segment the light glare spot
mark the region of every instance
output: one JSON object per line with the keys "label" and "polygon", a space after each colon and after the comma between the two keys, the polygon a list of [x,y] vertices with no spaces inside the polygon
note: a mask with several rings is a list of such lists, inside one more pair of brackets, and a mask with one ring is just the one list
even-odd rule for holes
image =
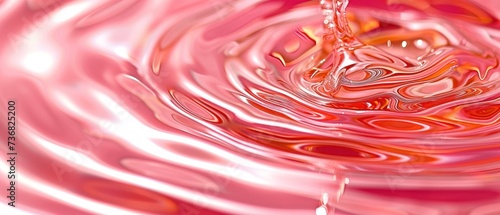
{"label": "light glare spot", "polygon": [[425,41],[421,39],[419,39],[414,42],[414,43],[416,47],[420,49],[424,49],[428,47],[428,43]]}
{"label": "light glare spot", "polygon": [[402,47],[405,48],[407,47],[407,41],[403,41],[402,43]]}
{"label": "light glare spot", "polygon": [[327,208],[325,206],[321,206],[317,208],[316,211],[316,215],[327,215]]}
{"label": "light glare spot", "polygon": [[130,58],[129,55],[127,48],[127,47],[122,46],[118,46],[114,48],[114,50],[115,54],[116,54],[120,57],[125,59],[129,59]]}
{"label": "light glare spot", "polygon": [[53,21],[57,23],[62,23],[71,19],[86,11],[92,6],[92,2],[90,1],[82,1],[80,2],[76,2],[68,5],[55,12],[52,16]]}
{"label": "light glare spot", "polygon": [[328,201],[329,201],[329,197],[328,193],[323,193],[322,196],[321,202],[323,205],[327,205]]}
{"label": "light glare spot", "polygon": [[24,58],[22,62],[22,66],[29,71],[38,75],[44,75],[51,71],[54,65],[54,57],[48,52],[36,52],[32,53],[28,53]]}

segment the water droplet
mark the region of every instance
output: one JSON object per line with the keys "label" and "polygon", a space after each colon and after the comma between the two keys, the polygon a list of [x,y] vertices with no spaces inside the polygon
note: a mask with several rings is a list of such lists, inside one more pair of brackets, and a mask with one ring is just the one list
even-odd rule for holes
{"label": "water droplet", "polygon": [[329,200],[329,196],[328,193],[324,193],[322,194],[321,203],[323,205],[327,205]]}
{"label": "water droplet", "polygon": [[327,210],[326,206],[321,206],[317,208],[316,211],[316,215],[327,215],[328,210]]}

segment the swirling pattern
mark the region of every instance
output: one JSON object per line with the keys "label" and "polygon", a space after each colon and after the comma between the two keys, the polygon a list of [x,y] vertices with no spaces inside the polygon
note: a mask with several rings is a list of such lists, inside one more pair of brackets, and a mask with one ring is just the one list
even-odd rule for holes
{"label": "swirling pattern", "polygon": [[[500,41],[499,8],[494,1],[369,1],[351,1],[346,16],[356,41],[363,44],[340,52],[335,44],[324,36],[319,2],[300,0],[141,1],[137,0],[77,1],[0,1],[0,25],[2,30],[0,100],[3,105],[11,98],[18,102],[20,159],[19,164],[19,206],[14,209],[3,204],[0,210],[6,214],[298,214],[322,213],[323,208],[332,214],[500,214],[499,168],[500,138],[499,67]],[[9,167],[2,161],[2,171]]]}

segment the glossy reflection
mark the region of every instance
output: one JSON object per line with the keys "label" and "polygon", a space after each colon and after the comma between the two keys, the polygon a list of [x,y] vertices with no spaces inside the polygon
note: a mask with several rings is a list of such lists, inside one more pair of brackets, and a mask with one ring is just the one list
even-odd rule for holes
{"label": "glossy reflection", "polygon": [[350,1],[344,17],[352,34],[338,40],[355,44],[338,54],[336,41],[324,37],[323,15],[318,1],[200,1],[196,0],[182,1],[14,1],[0,1],[1,56],[0,102],[4,104],[11,98],[17,99],[19,116],[20,173],[19,210],[29,214],[324,214],[447,214],[499,214],[499,88],[499,9],[495,2],[465,1]]}

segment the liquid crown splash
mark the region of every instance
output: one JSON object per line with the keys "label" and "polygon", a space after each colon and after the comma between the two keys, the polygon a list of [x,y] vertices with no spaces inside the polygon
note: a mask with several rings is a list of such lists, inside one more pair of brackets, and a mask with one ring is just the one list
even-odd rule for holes
{"label": "liquid crown splash", "polygon": [[[327,78],[321,83],[321,90],[322,94],[332,95],[336,93],[341,86],[344,77],[358,61],[351,51],[357,49],[368,48],[355,37],[350,28],[346,16],[346,9],[349,2],[348,0],[321,0],[320,3],[321,12],[324,17],[323,24],[323,28],[325,32],[323,36],[323,42],[322,51],[316,55],[313,61],[319,66],[322,66],[327,60],[324,58],[333,58],[332,62],[329,66],[330,71]],[[309,80],[314,77],[308,77]]]}

